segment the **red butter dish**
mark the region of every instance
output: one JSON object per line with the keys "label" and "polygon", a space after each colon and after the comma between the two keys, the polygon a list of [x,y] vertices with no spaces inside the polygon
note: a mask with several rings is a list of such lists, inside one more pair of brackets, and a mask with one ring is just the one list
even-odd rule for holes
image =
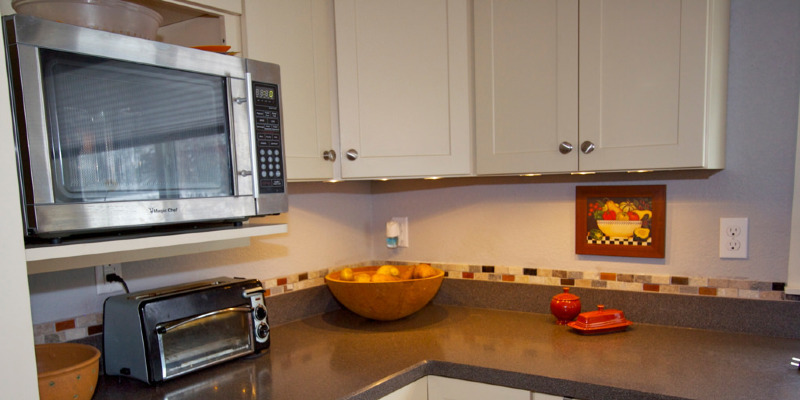
{"label": "red butter dish", "polygon": [[594,334],[607,333],[626,330],[628,326],[632,325],[632,322],[626,319],[623,312],[615,309],[605,309],[604,305],[597,305],[598,310],[579,314],[576,320],[567,324],[570,327],[583,334]]}

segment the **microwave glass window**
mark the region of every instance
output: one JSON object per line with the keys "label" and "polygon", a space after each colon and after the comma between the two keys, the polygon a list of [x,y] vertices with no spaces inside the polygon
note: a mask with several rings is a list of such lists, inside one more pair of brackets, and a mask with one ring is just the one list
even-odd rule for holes
{"label": "microwave glass window", "polygon": [[56,202],[67,203],[119,200],[170,199],[227,196],[233,193],[230,128],[227,110],[226,78],[42,49],[40,53],[46,116],[49,129]]}
{"label": "microwave glass window", "polygon": [[192,370],[202,365],[210,365],[249,353],[254,352],[254,344],[251,339],[252,321],[249,312],[231,310],[218,313],[183,323],[180,321],[174,322],[175,328],[159,334],[159,340],[163,378],[169,378]]}

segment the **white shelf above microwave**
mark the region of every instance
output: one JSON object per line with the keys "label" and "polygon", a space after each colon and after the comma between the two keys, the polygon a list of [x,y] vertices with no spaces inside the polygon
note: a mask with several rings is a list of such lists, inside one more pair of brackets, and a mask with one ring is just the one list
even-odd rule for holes
{"label": "white shelf above microwave", "polygon": [[247,223],[241,227],[228,229],[186,233],[97,242],[81,243],[29,248],[25,250],[29,275],[41,273],[73,269],[112,263],[136,261],[248,246],[251,237],[277,234],[289,232],[286,224],[251,225]]}

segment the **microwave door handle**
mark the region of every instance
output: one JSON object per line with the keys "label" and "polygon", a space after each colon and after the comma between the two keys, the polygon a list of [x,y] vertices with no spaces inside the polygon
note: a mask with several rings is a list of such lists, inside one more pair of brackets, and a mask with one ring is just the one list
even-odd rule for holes
{"label": "microwave door handle", "polygon": [[248,115],[249,130],[251,143],[251,164],[253,191],[253,195],[256,200],[259,196],[259,181],[257,165],[258,166],[257,142],[255,127],[255,109],[254,111],[255,102],[253,96],[253,82],[251,72],[246,72],[245,74]]}
{"label": "microwave door handle", "polygon": [[233,307],[214,311],[199,315],[186,320],[183,320],[179,322],[171,323],[159,326],[156,328],[156,332],[162,335],[170,331],[197,320],[220,314],[228,312],[251,312],[253,308],[246,306],[241,306],[239,307]]}

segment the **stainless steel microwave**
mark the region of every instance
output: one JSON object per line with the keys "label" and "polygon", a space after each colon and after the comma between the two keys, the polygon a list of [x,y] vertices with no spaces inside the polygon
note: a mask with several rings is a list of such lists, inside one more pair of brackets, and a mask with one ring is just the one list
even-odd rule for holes
{"label": "stainless steel microwave", "polygon": [[80,27],[21,15],[2,17],[11,92],[25,233],[29,237],[57,238],[73,234],[201,222],[240,222],[253,217],[287,212],[287,202],[280,74],[278,65]]}

